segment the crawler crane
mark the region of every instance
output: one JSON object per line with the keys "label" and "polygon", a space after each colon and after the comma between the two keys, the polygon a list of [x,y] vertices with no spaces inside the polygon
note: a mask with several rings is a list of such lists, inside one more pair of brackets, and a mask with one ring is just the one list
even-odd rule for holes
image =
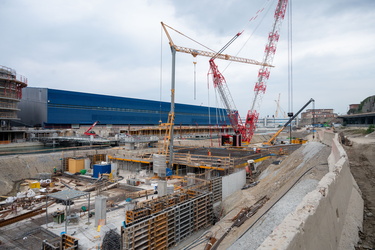
{"label": "crawler crane", "polygon": [[[212,60],[211,64],[215,58],[220,59],[250,64],[258,65],[266,67],[272,67],[270,64],[259,62],[255,60],[238,57],[225,54],[222,54],[225,48],[231,44],[241,33],[236,34],[228,44],[218,53],[213,51],[206,51],[189,48],[175,45],[167,29],[168,28],[192,40],[192,39],[162,22],[161,23],[162,27],[165,32],[168,39],[172,54],[172,69],[171,106],[171,110],[169,114],[168,121],[165,125],[167,125],[166,133],[164,142],[164,146],[162,154],[168,154],[168,148],[169,150],[169,164],[173,163],[173,136],[174,114],[175,74],[175,56],[176,52],[181,52],[190,54],[194,56],[203,56],[210,57]],[[239,126],[237,126],[239,117],[237,109],[235,108],[233,100],[230,97],[232,105],[226,106],[229,117],[230,117],[231,123],[235,130],[239,130],[235,128],[243,126],[241,123]],[[216,65],[215,71],[218,75],[221,81],[216,83],[221,87],[222,92],[220,96],[226,100],[229,100],[230,93],[225,83],[225,80],[221,73],[217,69]]]}

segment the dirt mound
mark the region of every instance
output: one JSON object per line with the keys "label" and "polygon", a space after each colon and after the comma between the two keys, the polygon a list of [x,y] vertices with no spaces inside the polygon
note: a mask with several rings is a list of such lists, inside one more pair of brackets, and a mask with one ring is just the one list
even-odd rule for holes
{"label": "dirt mound", "polygon": [[353,176],[362,192],[362,197],[364,201],[364,214],[363,229],[359,236],[361,240],[358,244],[358,249],[371,249],[375,247],[375,175],[375,137],[375,133],[369,134],[372,136],[359,136],[344,132],[344,134],[351,143],[348,144],[352,146],[344,146],[349,158],[351,171]]}

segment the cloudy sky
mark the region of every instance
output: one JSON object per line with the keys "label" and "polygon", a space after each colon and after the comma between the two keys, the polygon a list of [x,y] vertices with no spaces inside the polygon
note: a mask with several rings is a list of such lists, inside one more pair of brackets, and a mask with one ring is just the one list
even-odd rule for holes
{"label": "cloudy sky", "polygon": [[[26,76],[30,87],[41,87],[154,100],[170,101],[171,71],[171,55],[167,39],[160,25],[162,21],[217,52],[238,32],[245,31],[225,52],[229,54],[262,61],[267,37],[273,23],[273,14],[277,1],[273,0],[191,0],[187,1],[155,0],[0,0],[1,37],[0,42],[0,64],[15,69],[17,73]],[[277,100],[280,93],[280,105],[287,113],[290,109],[295,112],[311,98],[316,99],[315,108],[333,108],[338,114],[346,114],[349,104],[358,103],[370,95],[374,95],[375,57],[375,0],[317,0],[313,1],[291,1],[291,19],[284,19],[281,30],[281,35],[267,87],[259,109],[261,117],[275,114]],[[207,56],[194,58],[187,54],[177,53],[176,72],[176,102],[207,106],[221,106],[207,75],[209,68]],[[251,106],[254,96],[253,90],[259,66],[221,61],[215,60],[225,77],[235,103],[243,118]],[[206,50],[201,46],[170,30],[171,36],[177,45]],[[288,79],[293,79],[292,108],[288,101]],[[249,21],[263,7],[255,21]],[[292,34],[292,44],[288,45],[288,34]],[[288,63],[288,54],[292,54],[292,64]],[[288,75],[288,65],[293,73]],[[195,69],[193,61],[197,62]]]}

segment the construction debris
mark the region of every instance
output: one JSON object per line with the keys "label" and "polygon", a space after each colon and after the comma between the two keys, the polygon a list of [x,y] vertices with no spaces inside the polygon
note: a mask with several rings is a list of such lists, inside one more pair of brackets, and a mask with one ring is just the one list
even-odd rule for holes
{"label": "construction debris", "polygon": [[112,229],[107,232],[106,233],[103,239],[102,245],[101,248],[103,250],[119,250],[121,247],[121,238],[119,234],[120,233],[117,233],[115,229]]}

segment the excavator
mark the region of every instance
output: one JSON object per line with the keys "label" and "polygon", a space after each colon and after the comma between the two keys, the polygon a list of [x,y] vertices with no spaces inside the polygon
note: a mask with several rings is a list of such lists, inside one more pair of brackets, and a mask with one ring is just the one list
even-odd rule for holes
{"label": "excavator", "polygon": [[[270,146],[274,145],[275,141],[275,140],[280,133],[298,116],[311,102],[315,102],[315,101],[312,97],[299,111],[295,114],[279,129],[268,141],[263,143],[264,146]],[[302,140],[300,139],[295,141],[292,143],[299,142],[297,143],[302,143]]]}

